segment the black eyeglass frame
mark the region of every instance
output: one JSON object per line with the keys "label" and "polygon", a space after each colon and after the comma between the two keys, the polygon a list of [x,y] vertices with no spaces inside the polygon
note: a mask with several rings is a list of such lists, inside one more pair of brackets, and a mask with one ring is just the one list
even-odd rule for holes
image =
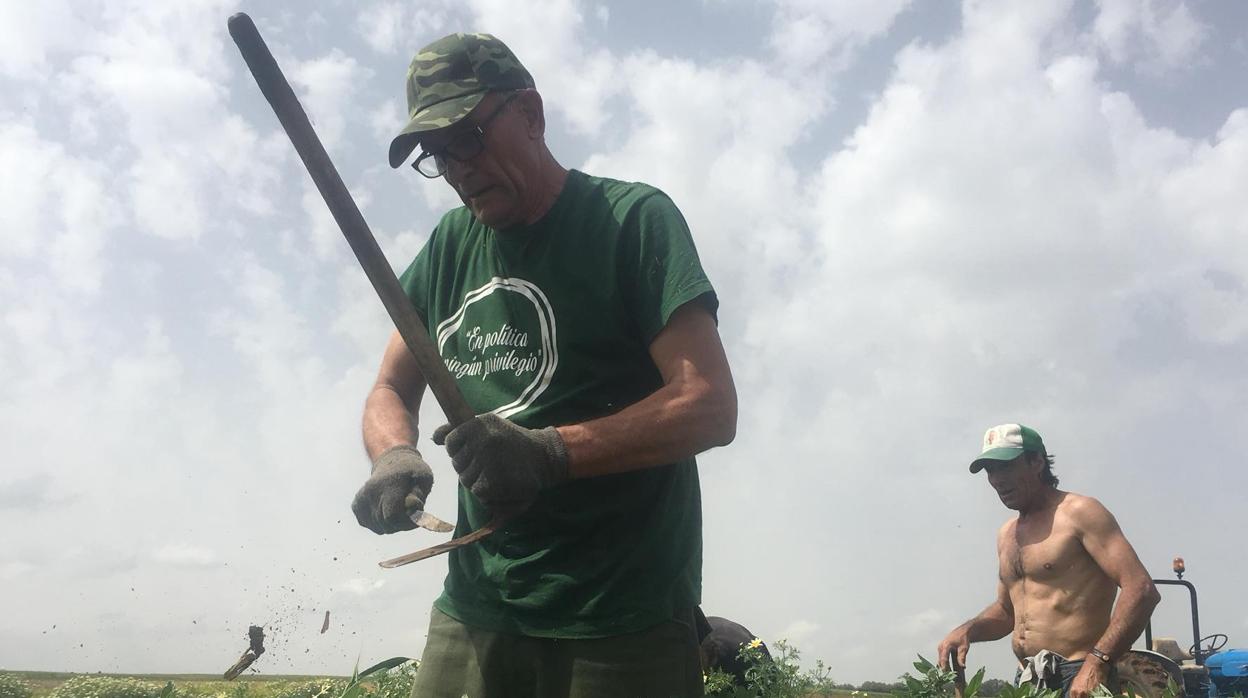
{"label": "black eyeglass frame", "polygon": [[[510,94],[488,115],[470,129],[455,136],[437,151],[423,151],[410,166],[425,178],[434,179],[444,176],[447,170],[447,157],[462,163],[477,157],[485,148],[485,129],[505,108],[508,104],[520,95],[522,91],[515,91]],[[436,171],[433,175],[421,169],[422,163],[431,162]],[[459,154],[452,153],[457,150]]]}

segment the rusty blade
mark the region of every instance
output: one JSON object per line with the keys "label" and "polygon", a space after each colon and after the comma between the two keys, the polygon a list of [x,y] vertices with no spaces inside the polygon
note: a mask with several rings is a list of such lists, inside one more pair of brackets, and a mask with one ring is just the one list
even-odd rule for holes
{"label": "rusty blade", "polygon": [[476,530],[461,537],[402,556],[380,562],[379,565],[383,568],[391,569],[436,556],[478,541],[490,535],[508,522],[511,517],[507,515],[496,515],[487,524]]}
{"label": "rusty blade", "polygon": [[419,511],[408,514],[410,518],[416,526],[433,532],[442,533],[447,533],[454,530],[454,526],[443,520],[425,511]]}

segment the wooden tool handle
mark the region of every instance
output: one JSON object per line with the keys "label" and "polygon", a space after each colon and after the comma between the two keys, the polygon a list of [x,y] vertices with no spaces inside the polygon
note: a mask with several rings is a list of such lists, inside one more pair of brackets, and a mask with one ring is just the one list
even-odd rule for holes
{"label": "wooden tool handle", "polygon": [[395,325],[416,361],[435,398],[451,424],[457,426],[475,416],[446,367],[429,334],[426,324],[413,307],[314,130],[304,110],[250,17],[243,12],[229,17],[228,29],[262,92],[274,111]]}

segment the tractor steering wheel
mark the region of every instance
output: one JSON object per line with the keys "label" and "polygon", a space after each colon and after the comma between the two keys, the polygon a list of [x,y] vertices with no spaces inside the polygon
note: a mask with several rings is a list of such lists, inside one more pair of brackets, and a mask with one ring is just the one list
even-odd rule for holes
{"label": "tractor steering wheel", "polygon": [[[1195,657],[1198,648],[1202,657],[1207,657],[1221,649],[1228,643],[1229,639],[1227,635],[1222,633],[1215,633],[1202,638],[1195,644],[1189,648],[1188,653]],[[1205,647],[1200,647],[1206,642],[1210,643]]]}

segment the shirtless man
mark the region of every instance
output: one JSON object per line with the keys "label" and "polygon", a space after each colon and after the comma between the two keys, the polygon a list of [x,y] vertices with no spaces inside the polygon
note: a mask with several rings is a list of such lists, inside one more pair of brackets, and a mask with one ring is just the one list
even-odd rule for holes
{"label": "shirtless man", "polygon": [[1057,489],[1058,479],[1050,470],[1053,460],[1036,431],[1016,423],[989,428],[984,437],[982,453],[969,467],[973,474],[985,469],[990,484],[1006,507],[1019,513],[1003,525],[998,534],[999,579],[997,599],[975,617],[950,632],[938,647],[939,666],[948,670],[950,654],[955,652],[958,665],[965,667],[971,642],[997,640],[1011,633],[1013,650],[1020,661],[1020,675],[1052,688],[1060,687],[1069,698],[1087,698],[1098,685],[1111,683],[1112,664],[1137,639],[1161,596],[1110,512],[1096,499]]}

